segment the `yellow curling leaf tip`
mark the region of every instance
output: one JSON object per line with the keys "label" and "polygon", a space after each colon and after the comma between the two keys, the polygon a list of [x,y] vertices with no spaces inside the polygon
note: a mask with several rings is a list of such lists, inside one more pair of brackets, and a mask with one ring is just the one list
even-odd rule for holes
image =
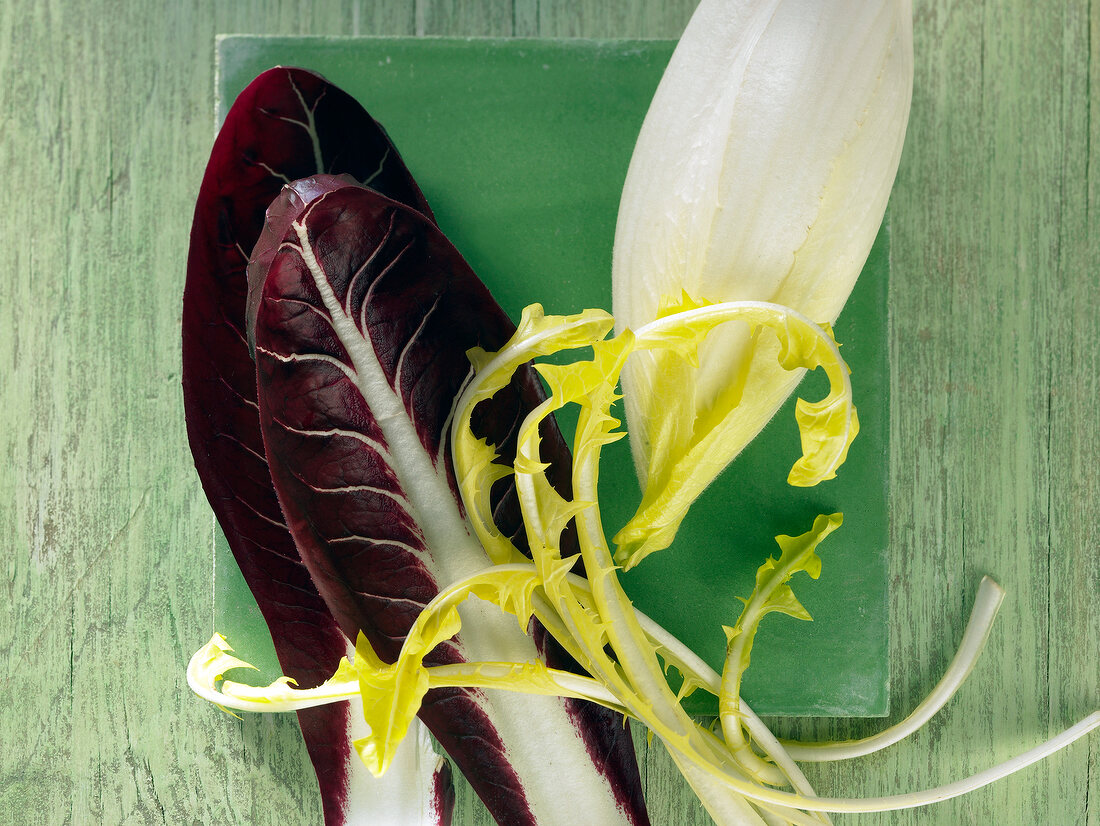
{"label": "yellow curling leaf tip", "polygon": [[831,397],[817,403],[811,403],[799,398],[796,404],[796,419],[798,423],[803,454],[792,467],[787,480],[791,486],[808,487],[836,477],[837,470],[846,461],[849,449],[859,432],[859,421],[857,412],[847,399]]}

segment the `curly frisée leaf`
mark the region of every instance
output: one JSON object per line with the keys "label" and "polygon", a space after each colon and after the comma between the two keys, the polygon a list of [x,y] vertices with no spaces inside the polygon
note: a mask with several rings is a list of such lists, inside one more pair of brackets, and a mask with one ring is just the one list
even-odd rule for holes
{"label": "curly fris\u00e9e leaf", "polygon": [[525,558],[496,525],[488,493],[492,484],[513,474],[512,462],[499,462],[499,446],[475,435],[472,425],[474,412],[478,405],[491,399],[510,383],[521,366],[537,357],[588,346],[604,337],[613,328],[613,318],[602,310],[590,309],[572,316],[547,316],[540,304],[531,304],[522,311],[520,323],[510,339],[497,352],[489,353],[477,346],[467,352],[476,373],[456,403],[458,414],[452,423],[450,434],[455,465],[460,475],[458,482],[471,526],[492,562],[502,564],[519,561]]}
{"label": "curly fris\u00e9e leaf", "polygon": [[[547,402],[531,411],[521,427],[514,470],[529,543],[542,584],[535,592],[536,616],[630,715],[641,721],[666,745],[709,811],[724,823],[761,823],[749,804],[723,785],[728,776],[715,738],[687,715],[665,679],[662,657],[684,667],[685,658],[673,655],[667,645],[654,640],[642,625],[620,585],[611,553],[604,540],[596,498],[599,456],[603,446],[620,437],[617,420],[608,411],[617,398],[617,377],[637,341],[629,330],[609,342],[602,339],[606,331],[593,326],[580,341],[568,334],[586,320],[585,315],[556,319],[545,335],[574,347],[590,346],[592,358],[580,358],[566,366],[538,365],[551,391]],[[538,421],[570,403],[580,407],[574,443],[573,500],[556,493],[545,481],[543,463],[539,462]],[[526,348],[522,339],[514,338],[496,357],[486,359],[473,384],[498,385],[507,378],[508,368]],[[563,555],[563,528],[571,519],[577,523],[580,552],[590,580],[579,580],[567,572],[573,558]],[[673,321],[669,329],[690,337],[694,333]],[[502,365],[502,375],[492,375],[492,364]],[[470,386],[466,397],[476,397],[476,387]],[[704,684],[692,674],[692,685]]]}
{"label": "curly fris\u00e9e leaf", "polygon": [[355,743],[355,747],[371,772],[378,776],[385,772],[431,685],[425,660],[436,647],[458,635],[463,625],[457,605],[472,594],[494,603],[518,617],[521,633],[526,629],[532,613],[530,594],[536,583],[528,569],[518,571],[500,570],[456,584],[445,590],[424,608],[406,637],[397,660],[391,665],[380,659],[365,636],[360,635],[356,647],[356,667],[358,671],[365,718],[371,733]]}
{"label": "curly fris\u00e9e leaf", "polygon": [[[450,826],[454,802],[450,765],[436,753],[426,728],[417,722],[412,736],[406,738],[399,751],[391,757],[392,772],[383,778],[375,777],[353,792],[359,807],[347,814],[352,823],[384,823],[388,826]],[[188,683],[195,693],[230,713],[229,709],[258,712],[325,710],[358,698],[361,669],[358,655],[354,664],[347,658],[342,659],[336,673],[322,684],[311,688],[299,688],[291,677],[282,676],[266,686],[258,687],[222,679],[230,670],[255,668],[231,654],[232,649],[222,635],[215,633],[209,642],[192,656],[187,669]]]}
{"label": "curly fris\u00e9e leaf", "polygon": [[[673,363],[674,370],[662,374],[666,379],[695,371],[691,363],[705,337],[723,323],[734,321],[746,323],[757,337],[770,330],[778,343],[776,355],[779,365],[787,371],[822,368],[829,380],[829,394],[816,404],[800,399],[795,409],[803,453],[789,473],[789,484],[809,487],[835,475],[859,429],[848,368],[828,325],[819,325],[789,307],[763,302],[729,302],[710,305],[685,298],[680,311],[665,315],[635,331],[639,353],[632,357],[656,355]],[[613,539],[619,545],[615,560],[628,569],[649,554],[670,545],[691,504],[725,467],[725,440],[742,438],[738,428],[739,406],[746,388],[734,383],[707,419],[693,423],[670,413],[655,430],[651,454],[654,458],[640,505],[635,514]],[[682,428],[693,427],[691,438],[684,438]],[[669,386],[663,393],[676,394],[676,388]]]}
{"label": "curly fris\u00e9e leaf", "polygon": [[188,664],[187,673],[188,684],[196,694],[225,710],[256,711],[264,712],[293,711],[324,705],[354,697],[358,690],[357,671],[346,658],[341,660],[336,672],[322,684],[311,688],[300,688],[292,677],[282,676],[266,686],[259,687],[224,679],[224,674],[236,669],[256,669],[252,665],[232,655],[232,648],[221,634],[215,633],[209,642],[194,654]]}
{"label": "curly fris\u00e9e leaf", "polygon": [[724,629],[727,639],[727,656],[722,678],[722,689],[720,697],[720,715],[727,744],[735,749],[747,747],[740,709],[740,688],[742,676],[749,666],[751,649],[761,620],[769,613],[781,613],[802,620],[811,620],[810,614],[798,600],[788,582],[795,573],[805,572],[814,580],[821,575],[822,561],[815,551],[820,542],[842,524],[842,514],[816,517],[810,531],[795,537],[780,535],[775,538],[782,552],[778,559],[770,557],[757,569],[755,587],[735,625]]}
{"label": "curly fris\u00e9e leaf", "polygon": [[[788,484],[800,487],[810,487],[836,476],[836,470],[846,461],[848,450],[859,431],[858,415],[851,398],[851,387],[846,378],[849,371],[845,363],[837,358],[839,345],[835,340],[831,325],[823,324],[818,327],[827,334],[828,340],[818,335],[810,328],[796,324],[787,326],[791,336],[784,341],[779,357],[780,364],[787,370],[823,367],[830,378],[831,387],[829,396],[815,403],[801,398],[797,400],[795,413],[800,435],[802,454],[788,474]],[[844,371],[844,375],[838,375],[838,370]]]}
{"label": "curly fris\u00e9e leaf", "polygon": [[[817,517],[811,530],[797,537],[777,536],[781,554],[759,568],[756,585],[737,624],[729,630],[728,664],[721,678],[636,612],[623,591],[602,531],[596,485],[600,447],[618,434],[610,412],[617,374],[631,349],[665,346],[672,350],[702,336],[719,316],[767,319],[783,340],[799,340],[802,335],[782,332],[789,323],[800,330],[804,320],[780,307],[733,303],[699,307],[674,312],[651,327],[606,342],[589,333],[592,359],[579,358],[569,366],[539,367],[552,391],[549,399],[530,412],[522,425],[513,470],[540,584],[532,591],[535,614],[627,714],[644,723],[663,744],[712,817],[720,824],[829,824],[826,812],[882,811],[917,806],[960,794],[1021,768],[1100,725],[1100,715],[1092,715],[1042,746],[974,777],[933,789],[868,800],[818,797],[780,744],[737,695],[757,625],[768,613],[783,613],[806,620],[810,616],[787,583],[800,570],[815,578],[822,572],[817,545],[841,524],[840,514]],[[554,491],[544,480],[545,464],[539,460],[537,421],[570,402],[581,408],[574,440],[573,499]],[[720,736],[689,718],[663,678],[667,663],[682,671],[689,689],[702,686],[719,695],[724,712]],[[784,349],[787,363],[796,349],[807,362],[834,360],[828,369],[832,385],[846,385],[847,375],[828,330],[821,328],[799,346]],[[508,368],[495,375],[492,366],[514,364],[527,345],[514,337],[498,355],[481,357],[481,370],[463,399],[477,396],[476,385],[501,385]],[[579,579],[567,571],[570,558],[562,555],[561,528],[568,517],[577,523],[580,549],[589,579]],[[552,338],[580,321],[580,316],[552,321],[543,335]],[[846,436],[833,455],[841,462],[850,437]],[[545,336],[535,349],[547,350]]]}
{"label": "curly fris\u00e9e leaf", "polygon": [[270,712],[296,711],[361,696],[368,733],[353,744],[370,771],[377,777],[384,775],[394,761],[427,692],[433,688],[458,685],[591,700],[619,709],[613,698],[588,678],[551,668],[538,659],[523,663],[489,662],[429,666],[424,662],[433,649],[460,633],[462,622],[457,605],[472,596],[491,603],[515,617],[522,629],[527,627],[534,611],[533,594],[540,581],[533,566],[529,563],[511,566],[495,566],[449,587],[427,606],[408,635],[397,660],[391,664],[380,659],[364,635],[359,636],[352,659],[343,659],[335,674],[321,685],[308,689],[298,688],[293,679],[283,676],[265,686],[254,686],[223,679],[233,669],[254,669],[252,665],[234,656],[225,638],[217,634],[191,657],[187,673],[189,685],[198,695],[226,710]]}

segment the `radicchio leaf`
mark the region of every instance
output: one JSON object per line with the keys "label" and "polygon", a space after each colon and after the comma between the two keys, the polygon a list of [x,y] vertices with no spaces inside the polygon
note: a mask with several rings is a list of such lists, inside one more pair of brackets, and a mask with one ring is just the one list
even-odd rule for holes
{"label": "radicchio leaf", "polygon": [[[238,97],[216,139],[198,197],[192,230],[183,311],[183,389],[188,435],[198,473],[220,526],[268,625],[283,672],[304,687],[317,686],[332,674],[350,646],[313,584],[283,521],[264,454],[256,398],[255,369],[245,338],[246,263],[265,223],[265,210],[286,183],[317,173],[340,172],[376,187],[430,216],[430,209],[383,130],[355,100],[314,73],[278,67],[261,75]],[[348,702],[299,712],[299,723],[320,783],[326,826],[343,826],[348,815],[351,770],[362,771],[350,747]],[[449,823],[453,796],[445,763],[437,779],[439,823]]]}
{"label": "radicchio leaf", "polygon": [[[441,588],[486,566],[487,556],[467,526],[453,473],[446,437],[457,394],[469,373],[468,348],[497,349],[515,329],[445,236],[423,215],[369,189],[351,186],[326,191],[299,211],[270,261],[255,322],[260,414],[272,475],[288,523],[315,583],[347,636],[363,630],[379,656],[392,662],[418,613]],[[648,823],[628,731],[612,713],[556,698],[439,688],[428,693],[419,715],[471,782],[497,821],[504,824],[571,823],[579,812],[593,824]],[[538,655],[533,641],[491,605],[474,601],[462,604],[463,633],[434,651],[428,664],[486,660],[529,661]],[[531,371],[526,369],[511,390],[479,411],[478,426],[492,443],[513,446],[517,421],[543,398]],[[511,518],[504,491],[498,516]]]}

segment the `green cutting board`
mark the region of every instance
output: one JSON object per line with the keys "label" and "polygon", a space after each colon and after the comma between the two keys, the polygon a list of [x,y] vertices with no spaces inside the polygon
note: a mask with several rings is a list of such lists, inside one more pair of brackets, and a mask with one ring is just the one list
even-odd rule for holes
{"label": "green cutting board", "polygon": [[[401,38],[303,38],[231,36],[218,40],[218,120],[252,77],[275,65],[298,65],[318,72],[356,97],[386,128],[422,188],[441,226],[513,319],[527,303],[540,302],[550,313],[572,313],[592,306],[610,309],[610,258],[618,201],[635,138],[674,43],[666,41],[617,41]],[[884,228],[836,331],[852,371],[862,430],[837,478],[810,490],[787,487],[785,476],[800,452],[792,401],[693,507],[672,548],[651,556],[622,579],[634,603],[720,670],[724,651],[723,624],[733,625],[761,562],[776,550],[774,535],[804,533],[817,513],[844,512],[844,525],[819,549],[825,566],[818,582],[800,574],[791,584],[815,621],[769,615],[757,636],[743,694],[759,714],[884,716],[888,710],[887,564],[888,393],[887,334],[888,235]],[[222,537],[216,542],[215,623],[245,658],[275,668],[270,639]],[[625,439],[609,449],[601,483],[606,525],[611,533],[627,519],[640,498]],[[685,703],[695,713],[715,714],[715,699],[699,691]],[[825,394],[823,376],[810,375],[798,391],[813,400]]]}

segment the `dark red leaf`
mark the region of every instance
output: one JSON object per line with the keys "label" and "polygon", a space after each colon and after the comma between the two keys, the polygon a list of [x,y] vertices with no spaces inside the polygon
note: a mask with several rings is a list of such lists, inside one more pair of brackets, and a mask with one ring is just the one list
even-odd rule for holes
{"label": "dark red leaf", "polygon": [[[483,550],[467,529],[445,439],[455,398],[469,373],[468,348],[499,349],[515,328],[439,230],[421,214],[366,188],[347,187],[327,192],[299,211],[274,255],[265,280],[255,328],[261,421],[273,478],[291,530],[321,594],[348,636],[362,630],[382,657],[392,661],[415,618],[440,588],[488,564]],[[501,823],[530,824],[547,806],[563,819],[575,807],[594,822],[647,823],[633,749],[621,719],[590,706],[496,692],[437,690],[427,696],[420,714]],[[477,603],[458,640],[433,652],[432,663],[517,657],[534,656],[534,646],[497,609]],[[477,412],[481,434],[513,451],[516,421],[543,398],[530,370],[524,370],[508,392]],[[589,789],[581,774],[603,777],[605,801],[560,801],[554,793],[563,780],[530,760],[542,748],[548,764],[561,760],[578,774],[569,780]],[[534,731],[540,718],[557,715],[572,729],[574,762]],[[517,515],[505,500],[500,510],[507,533],[518,530]],[[559,438],[551,442],[560,469],[568,470],[568,454]],[[532,713],[525,719],[519,703],[529,703]]]}
{"label": "dark red leaf", "polygon": [[[197,201],[192,231],[183,309],[183,389],[189,441],[202,484],[237,561],[271,631],[283,671],[305,687],[317,685],[333,673],[348,644],[316,590],[287,529],[273,489],[263,449],[256,398],[255,369],[245,338],[246,262],[263,229],[266,209],[287,182],[318,173],[347,173],[430,215],[430,209],[383,131],[355,100],[313,73],[279,67],[261,75],[236,99],[215,142]],[[317,772],[328,826],[344,823],[349,752],[347,703],[302,711],[299,717],[307,747]]]}

